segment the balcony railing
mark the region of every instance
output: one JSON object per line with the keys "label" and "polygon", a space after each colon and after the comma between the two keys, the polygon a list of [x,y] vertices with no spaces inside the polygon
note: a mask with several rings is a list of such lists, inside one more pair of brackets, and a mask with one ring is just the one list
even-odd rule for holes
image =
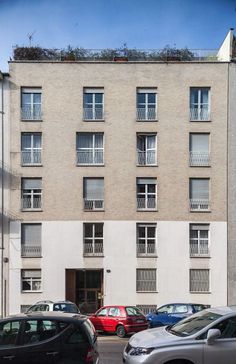
{"label": "balcony railing", "polygon": [[42,118],[41,109],[41,105],[39,104],[37,105],[23,105],[21,109],[21,119],[24,120],[41,120]]}
{"label": "balcony railing", "polygon": [[210,203],[209,199],[190,199],[190,210],[193,211],[209,211],[210,209]]}
{"label": "balcony railing", "polygon": [[99,242],[100,243],[96,242],[92,243],[93,242],[89,243],[84,243],[84,256],[103,256],[103,243]]}
{"label": "balcony railing", "polygon": [[104,118],[104,113],[102,108],[84,108],[83,111],[83,119],[86,120],[103,120]]}
{"label": "balcony railing", "polygon": [[137,209],[147,210],[152,209],[150,210],[156,209],[157,205],[156,207],[156,198],[137,198]]}
{"label": "balcony railing", "polygon": [[209,166],[210,164],[210,153],[208,152],[200,152],[190,151],[189,154],[189,162],[190,166]]}
{"label": "balcony railing", "polygon": [[86,199],[85,197],[84,202],[84,210],[103,210],[104,208],[104,200],[98,199]]}
{"label": "balcony railing", "polygon": [[23,196],[21,201],[22,205],[22,209],[24,210],[28,210],[41,209],[42,207],[42,201],[41,196],[36,196],[30,197],[32,196]]}
{"label": "balcony railing", "polygon": [[156,255],[156,245],[153,243],[146,243],[148,244],[142,243],[137,243],[137,256],[149,256]]}
{"label": "balcony railing", "polygon": [[190,241],[190,255],[191,257],[200,256],[209,256],[209,252],[208,239],[201,239],[200,241],[200,245],[198,242],[194,241]]}
{"label": "balcony railing", "polygon": [[157,118],[156,108],[137,108],[137,120],[140,121],[149,121],[156,120]]}
{"label": "balcony railing", "polygon": [[142,166],[149,165],[155,165],[157,164],[156,157],[156,151],[152,150],[148,151],[137,151],[138,155],[138,165],[144,165]]}
{"label": "balcony railing", "polygon": [[23,150],[25,151],[21,151],[21,161],[22,165],[28,165],[37,164],[41,164],[41,150],[31,150],[27,151]]}
{"label": "balcony railing", "polygon": [[39,244],[35,244],[37,245],[22,245],[21,248],[21,256],[24,257],[41,257],[42,255],[41,249],[41,245]]}
{"label": "balcony railing", "polygon": [[205,108],[201,107],[203,108],[190,108],[190,120],[193,121],[206,121],[210,120],[210,112],[209,108]]}
{"label": "balcony railing", "polygon": [[102,164],[104,163],[103,156],[104,155],[103,150],[94,150],[96,151],[90,150],[77,150],[77,164],[86,164],[84,165],[92,164],[90,165],[97,164]]}

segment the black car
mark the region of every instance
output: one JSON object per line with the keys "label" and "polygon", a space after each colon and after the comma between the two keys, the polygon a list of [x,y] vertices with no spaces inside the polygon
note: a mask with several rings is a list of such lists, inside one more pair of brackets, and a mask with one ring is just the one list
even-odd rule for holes
{"label": "black car", "polygon": [[95,329],[89,319],[85,316],[74,314],[51,312],[44,313],[40,312],[38,313],[24,314],[8,317],[0,320],[0,363],[23,364],[89,364],[99,364],[99,359],[97,349],[97,338]]}

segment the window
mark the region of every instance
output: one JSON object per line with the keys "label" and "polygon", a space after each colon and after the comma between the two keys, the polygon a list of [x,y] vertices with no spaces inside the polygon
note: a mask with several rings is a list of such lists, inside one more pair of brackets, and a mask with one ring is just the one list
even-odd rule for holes
{"label": "window", "polygon": [[22,292],[41,291],[41,270],[22,270]]}
{"label": "window", "polygon": [[42,205],[42,179],[40,178],[35,179],[31,178],[22,178],[22,209],[25,210],[37,210],[41,209]]}
{"label": "window", "polygon": [[207,269],[190,269],[190,292],[200,292],[198,293],[205,292],[209,292],[209,270]]}
{"label": "window", "polygon": [[191,88],[190,89],[190,120],[193,121],[205,121],[210,120],[210,107],[209,98],[210,88],[205,88],[207,87],[201,88],[197,88],[193,87]]}
{"label": "window", "polygon": [[139,223],[141,224],[137,224],[137,256],[152,256],[156,254],[156,224],[143,224]]}
{"label": "window", "polygon": [[163,306],[156,311],[159,313],[166,314],[170,314],[174,313],[174,305],[167,305]]}
{"label": "window", "polygon": [[40,224],[22,224],[21,227],[21,256],[24,257],[41,257],[41,233],[42,225]]}
{"label": "window", "polygon": [[198,224],[200,225],[194,224],[190,224],[190,255],[191,257],[198,256],[208,256],[209,254],[209,225],[205,224]]}
{"label": "window", "polygon": [[101,223],[84,223],[84,255],[86,256],[90,256],[103,255],[103,224]]}
{"label": "window", "polygon": [[84,120],[88,120],[92,121],[97,120],[103,120],[104,118],[104,89],[102,88],[85,88],[84,91]]}
{"label": "window", "polygon": [[113,317],[119,317],[121,316],[120,309],[117,307],[112,307],[108,309],[108,316]]}
{"label": "window", "polygon": [[90,165],[96,164],[96,165],[104,163],[103,159],[104,153],[103,138],[103,134],[101,133],[77,133],[77,164],[81,164]]}
{"label": "window", "polygon": [[190,210],[193,211],[207,211],[210,209],[209,192],[209,179],[190,178]]}
{"label": "window", "polygon": [[156,269],[137,269],[136,274],[137,272],[136,288],[137,292],[155,292],[156,290]]}
{"label": "window", "polygon": [[104,179],[102,178],[84,178],[84,209],[87,210],[103,210],[104,208]]}
{"label": "window", "polygon": [[212,328],[220,330],[221,334],[220,338],[218,339],[236,338],[236,317],[234,316],[235,317],[231,317],[223,321],[222,321]]}
{"label": "window", "polygon": [[21,136],[21,161],[22,165],[30,165],[41,164],[41,149],[42,151],[41,144],[41,133],[22,133]]}
{"label": "window", "polygon": [[139,134],[137,136],[137,160],[138,165],[146,166],[147,165],[156,165],[157,163],[156,148],[156,134],[149,135]]}
{"label": "window", "polygon": [[57,334],[57,323],[53,321],[47,320],[27,320],[24,325],[23,336],[23,345],[26,345],[35,343],[43,341],[49,339]]}
{"label": "window", "polygon": [[157,196],[157,190],[156,185],[157,183],[156,178],[137,178],[137,209],[140,210],[155,210],[157,207],[157,200],[156,202]]}
{"label": "window", "polygon": [[21,91],[21,119],[24,120],[40,120],[42,119],[41,110],[41,88],[22,88]]}
{"label": "window", "polygon": [[189,162],[190,166],[209,166],[210,162],[209,143],[209,134],[191,133],[190,134],[189,157]]}
{"label": "window", "polygon": [[[0,339],[0,348],[2,349],[14,346],[16,345],[17,341],[18,334],[20,330],[20,321],[6,321],[8,322],[4,322],[0,323],[0,334],[1,332]],[[3,362],[5,360],[3,359],[8,360],[9,357],[10,359],[10,355],[2,358]]]}
{"label": "window", "polygon": [[137,91],[137,120],[140,121],[152,121],[157,119],[157,89],[155,88],[146,89],[142,88],[138,88]]}

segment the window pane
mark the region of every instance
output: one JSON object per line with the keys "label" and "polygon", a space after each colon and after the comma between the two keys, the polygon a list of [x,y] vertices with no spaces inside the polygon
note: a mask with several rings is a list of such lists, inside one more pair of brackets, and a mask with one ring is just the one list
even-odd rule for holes
{"label": "window pane", "polygon": [[148,93],[148,103],[152,103],[155,104],[156,100],[156,94],[154,93]]}
{"label": "window pane", "polygon": [[85,233],[85,237],[92,237],[93,235],[93,224],[84,224]]}
{"label": "window pane", "polygon": [[95,134],[95,148],[102,148],[103,146],[103,134]]}
{"label": "window pane", "polygon": [[190,198],[193,199],[208,199],[209,197],[209,180],[207,179],[191,179],[190,184]]}
{"label": "window pane", "polygon": [[137,100],[138,104],[143,103],[145,103],[145,94],[143,93],[138,93],[137,96]]}
{"label": "window pane", "polygon": [[29,104],[31,103],[31,94],[29,93],[22,93],[22,105]]}
{"label": "window pane", "polygon": [[102,103],[103,101],[103,94],[101,93],[96,93],[95,96],[95,103]]}
{"label": "window pane", "polygon": [[138,229],[139,237],[142,238],[143,237],[144,239],[145,235],[145,227],[138,227]]}
{"label": "window pane", "polygon": [[155,231],[156,231],[155,227],[149,227],[147,228],[148,230],[148,237],[151,238],[151,237],[155,238]]}
{"label": "window pane", "polygon": [[33,134],[33,147],[36,148],[41,148],[41,135],[37,134]]}
{"label": "window pane", "polygon": [[192,87],[190,96],[191,102],[192,105],[193,103],[196,104],[198,103],[198,89],[193,89]]}
{"label": "window pane", "polygon": [[85,195],[84,197],[88,199],[99,199],[103,200],[104,192],[104,179],[101,178],[97,179],[93,178],[89,179],[89,178],[84,180],[85,184],[84,186],[85,188]]}
{"label": "window pane", "polygon": [[95,224],[95,237],[103,237],[103,224]]}
{"label": "window pane", "polygon": [[22,134],[22,149],[29,148],[31,148],[31,135],[29,134]]}
{"label": "window pane", "polygon": [[201,92],[201,103],[208,103],[208,96],[209,90],[207,89],[202,89]]}
{"label": "window pane", "polygon": [[33,102],[36,103],[41,103],[41,94],[39,93],[34,93],[33,96]]}
{"label": "window pane", "polygon": [[156,185],[148,185],[148,192],[151,193],[155,193],[156,187]]}
{"label": "window pane", "polygon": [[29,246],[29,245],[33,245],[33,246],[41,243],[41,231],[42,227],[41,224],[22,224],[22,244]]}
{"label": "window pane", "polygon": [[93,148],[93,135],[94,134],[91,133],[77,134],[77,148]]}
{"label": "window pane", "polygon": [[[88,93],[85,93],[84,96],[84,102],[85,104],[90,103],[91,104],[93,100],[93,95]],[[88,106],[87,104],[86,107]]]}

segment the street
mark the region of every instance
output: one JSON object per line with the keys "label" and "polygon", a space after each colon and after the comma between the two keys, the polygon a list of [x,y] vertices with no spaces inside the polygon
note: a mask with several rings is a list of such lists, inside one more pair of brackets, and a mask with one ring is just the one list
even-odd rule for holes
{"label": "street", "polygon": [[103,335],[99,335],[98,340],[98,349],[100,357],[100,363],[98,364],[122,364],[122,356],[123,350],[125,346],[129,339],[129,337],[123,339],[119,338],[115,335],[101,334]]}

